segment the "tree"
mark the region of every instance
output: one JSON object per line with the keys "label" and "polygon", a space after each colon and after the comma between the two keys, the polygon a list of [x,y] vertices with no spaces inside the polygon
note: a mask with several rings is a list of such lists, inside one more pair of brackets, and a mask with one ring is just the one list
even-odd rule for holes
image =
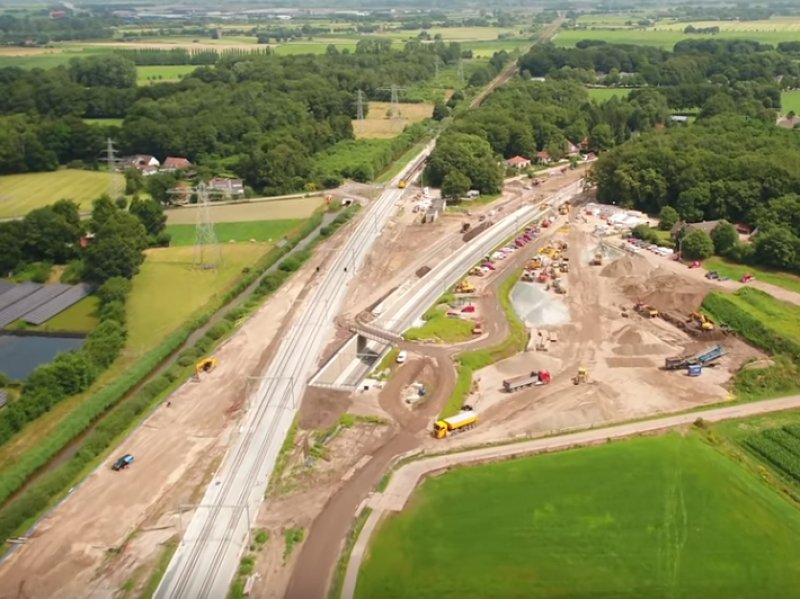
{"label": "tree", "polygon": [[52,206],[32,210],[23,218],[24,232],[22,249],[24,258],[28,260],[44,260],[57,263],[64,263],[76,255],[80,233],[80,228],[62,214],[54,210]]}
{"label": "tree", "polygon": [[124,170],[125,186],[125,193],[131,195],[140,191],[143,187],[143,177],[140,171],[135,168],[128,168]]}
{"label": "tree", "polygon": [[133,61],[118,54],[103,54],[97,56],[93,56],[83,59],[71,59],[69,69],[70,77],[79,84],[89,87],[95,86],[121,88],[133,88],[136,84],[136,67]]}
{"label": "tree", "polygon": [[93,201],[92,216],[91,214],[90,228],[95,232],[112,216],[120,210],[111,199],[109,196],[105,194]]}
{"label": "tree", "polygon": [[682,258],[693,260],[700,260],[710,257],[714,252],[714,245],[712,239],[705,231],[698,229],[692,229],[684,235],[680,247]]}
{"label": "tree", "polygon": [[441,121],[449,115],[449,110],[444,102],[440,99],[435,102],[432,117],[434,120]]}
{"label": "tree", "polygon": [[663,231],[670,231],[680,218],[678,213],[672,206],[664,206],[659,213],[659,224],[658,228]]}
{"label": "tree", "polygon": [[177,177],[171,173],[159,173],[146,177],[144,187],[153,199],[163,204],[171,204],[174,198],[169,193],[175,186],[178,181]]}
{"label": "tree", "polygon": [[165,224],[167,218],[162,204],[152,199],[133,199],[129,208],[129,212],[138,218],[144,226],[149,236],[155,237],[164,230]]}
{"label": "tree", "polygon": [[94,238],[86,251],[85,258],[87,279],[96,283],[101,283],[113,277],[122,277],[130,279],[135,275],[144,259],[143,251],[147,246],[147,232],[137,217],[125,212],[115,211],[98,229]]}
{"label": "tree", "polygon": [[121,277],[112,277],[107,280],[96,290],[95,294],[102,304],[114,302],[119,302],[124,304],[131,289],[131,283],[128,279]]}
{"label": "tree", "polygon": [[799,265],[797,264],[798,254],[798,240],[786,227],[773,226],[758,233],[754,240],[754,256],[760,263],[779,268],[785,269],[789,268],[797,270]]}
{"label": "tree", "polygon": [[614,145],[614,136],[611,127],[606,123],[599,123],[591,129],[589,139],[590,149],[595,152],[600,152],[606,150]]}
{"label": "tree", "polygon": [[0,277],[4,277],[15,269],[23,257],[22,248],[24,233],[24,224],[20,221],[9,221],[11,222],[0,223]]}
{"label": "tree", "polygon": [[725,220],[720,220],[711,232],[711,238],[714,244],[715,253],[719,255],[724,255],[732,249],[739,239],[736,229],[733,225]]}
{"label": "tree", "polygon": [[454,170],[448,173],[444,178],[442,182],[441,191],[444,198],[456,200],[464,196],[471,186],[472,182],[468,176],[458,171]]}

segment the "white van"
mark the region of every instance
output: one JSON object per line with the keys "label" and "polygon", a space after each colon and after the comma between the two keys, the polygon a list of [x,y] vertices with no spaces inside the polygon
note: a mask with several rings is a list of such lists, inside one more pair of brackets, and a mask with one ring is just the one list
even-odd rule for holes
{"label": "white van", "polygon": [[399,352],[397,356],[396,361],[399,365],[405,362],[407,358],[407,351],[403,350]]}

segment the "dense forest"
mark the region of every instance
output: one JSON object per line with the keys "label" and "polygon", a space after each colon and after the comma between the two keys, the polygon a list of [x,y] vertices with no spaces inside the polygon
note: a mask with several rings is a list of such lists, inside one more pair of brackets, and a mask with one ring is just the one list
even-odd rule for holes
{"label": "dense forest", "polygon": [[601,155],[593,169],[599,200],[640,209],[652,214],[658,213],[666,206],[674,207],[680,218],[689,222],[724,219],[730,222],[750,224],[758,229],[753,245],[736,246],[733,258],[742,261],[754,260],[760,263],[800,272],[800,139],[794,131],[732,113],[701,120],[689,127],[677,127],[640,136]]}
{"label": "dense forest", "polygon": [[554,159],[565,157],[568,142],[576,145],[586,140],[590,151],[601,151],[627,141],[635,131],[645,131],[668,121],[670,113],[665,98],[654,90],[645,90],[632,99],[613,98],[600,104],[591,101],[585,89],[577,82],[540,82],[516,80],[493,92],[479,108],[461,115],[441,137],[426,169],[427,179],[433,186],[458,181],[460,185],[452,187],[453,194],[466,184],[485,193],[496,193],[501,182],[503,168],[499,163],[500,157],[507,158],[517,155],[533,158],[537,152],[544,150]]}
{"label": "dense forest", "polygon": [[[50,170],[73,161],[96,162],[107,134],[113,134],[125,153],[186,156],[193,162],[230,170],[242,176],[251,187],[273,194],[301,189],[314,173],[312,157],[340,141],[353,138],[351,119],[355,116],[357,91],[362,90],[367,98],[383,98],[388,85],[408,86],[433,78],[437,57],[441,64],[454,64],[462,55],[458,44],[411,42],[398,51],[385,39],[364,39],[353,53],[336,51],[332,46],[325,55],[272,56],[258,55],[223,56],[215,65],[201,66],[180,82],[137,87],[134,62],[122,55],[102,55],[72,61],[69,66],[46,70],[0,69],[0,129],[9,133],[0,139],[0,173]],[[121,130],[90,126],[80,119],[85,118],[125,118]]]}

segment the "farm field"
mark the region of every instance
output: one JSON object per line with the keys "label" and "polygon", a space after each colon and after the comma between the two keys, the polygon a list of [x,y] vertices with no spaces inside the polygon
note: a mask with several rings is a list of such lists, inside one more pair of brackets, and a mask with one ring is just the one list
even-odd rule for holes
{"label": "farm field", "polygon": [[[215,232],[219,243],[240,242],[248,242],[252,240],[259,242],[268,242],[277,241],[304,221],[301,219],[294,219],[290,220],[254,221],[220,223],[215,226]],[[171,236],[171,246],[186,246],[195,244],[196,226],[188,224],[170,225],[165,229]]]}
{"label": "farm field", "polygon": [[[211,205],[210,210],[211,218],[214,223],[238,223],[250,221],[264,221],[308,218],[319,208],[323,205],[323,196],[316,195],[307,197],[289,199],[252,201],[232,204]],[[196,224],[197,214],[196,207],[184,206],[167,210],[167,225]]]}
{"label": "farm field", "polygon": [[[683,29],[689,23],[681,23],[679,28],[671,28],[661,24],[653,28],[615,28],[568,30],[560,31],[553,40],[556,45],[567,47],[572,47],[580,40],[601,40],[611,43],[625,43],[660,47],[666,49],[671,49],[675,43],[684,39],[748,39],[764,43],[775,44],[784,41],[796,41],[798,34],[795,30],[747,30],[743,29],[733,30],[722,30],[719,34],[709,35],[694,34],[688,35],[683,33]],[[723,22],[707,23],[707,26],[723,26]],[[700,26],[700,22],[692,24],[696,27]]]}
{"label": "farm field", "polygon": [[424,482],[405,511],[384,521],[377,530],[359,576],[355,597],[413,598],[612,597],[616,598],[723,597],[752,598],[793,595],[800,572],[800,511],[774,489],[706,443],[696,433],[647,438],[457,470]]}
{"label": "farm field", "polygon": [[23,216],[33,209],[51,204],[60,199],[70,199],[75,201],[83,211],[90,210],[92,201],[101,195],[108,192],[110,175],[119,179],[122,186],[123,175],[119,174],[111,175],[105,172],[67,169],[49,172],[18,174],[0,176],[0,218]]}
{"label": "farm field", "polygon": [[363,121],[353,120],[353,127],[356,138],[376,139],[393,137],[401,133],[406,126],[423,120],[432,116],[433,105],[428,103],[399,103],[398,108],[400,117],[395,119],[386,117],[391,105],[387,102],[369,102],[369,108],[368,113]]}
{"label": "farm field", "polygon": [[121,127],[124,119],[120,118],[82,118],[83,122],[90,125],[105,126],[114,126]]}
{"label": "farm field", "polygon": [[137,85],[146,85],[159,82],[179,81],[183,75],[190,73],[196,69],[198,65],[149,65],[145,66],[137,66]]}
{"label": "farm field", "polygon": [[790,91],[783,91],[781,95],[781,110],[782,114],[786,114],[791,111],[795,112],[796,114],[800,114],[800,91],[796,90]]}
{"label": "farm field", "polygon": [[618,97],[623,98],[628,96],[633,89],[631,88],[585,88],[590,98],[599,102],[603,102],[613,97]]}
{"label": "farm field", "polygon": [[733,280],[739,280],[746,273],[750,273],[758,280],[796,292],[800,293],[800,276],[789,273],[744,265],[732,262],[717,256],[706,259],[703,263],[703,267],[708,271],[715,270],[722,276],[726,276]]}
{"label": "farm field", "polygon": [[510,53],[518,50],[525,51],[533,42],[525,36],[514,37],[514,38],[498,40],[474,41],[467,41],[461,42],[462,48],[472,50],[474,58],[490,58],[496,52],[505,51]]}

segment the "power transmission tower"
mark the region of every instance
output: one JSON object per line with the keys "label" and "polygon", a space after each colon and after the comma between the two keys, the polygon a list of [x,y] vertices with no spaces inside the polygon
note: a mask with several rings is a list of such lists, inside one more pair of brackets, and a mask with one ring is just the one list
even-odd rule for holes
{"label": "power transmission tower", "polygon": [[119,163],[121,162],[117,155],[117,151],[111,138],[107,138],[106,143],[106,148],[104,156],[100,161],[107,163],[109,173],[108,192],[110,198],[114,200],[122,194],[119,178],[115,175],[119,172]]}
{"label": "power transmission tower", "polygon": [[201,182],[193,189],[197,195],[197,205],[196,234],[194,258],[194,267],[202,269],[216,269],[221,261],[221,250],[215,232],[210,210],[210,201],[206,184]]}
{"label": "power transmission tower", "polygon": [[363,99],[363,94],[361,90],[357,90],[357,120],[362,121],[364,120]]}
{"label": "power transmission tower", "polygon": [[393,83],[390,88],[379,88],[380,90],[385,91],[391,91],[391,100],[389,112],[390,118],[395,119],[399,119],[401,115],[400,116],[399,103],[399,92],[406,91],[406,88],[401,88]]}

